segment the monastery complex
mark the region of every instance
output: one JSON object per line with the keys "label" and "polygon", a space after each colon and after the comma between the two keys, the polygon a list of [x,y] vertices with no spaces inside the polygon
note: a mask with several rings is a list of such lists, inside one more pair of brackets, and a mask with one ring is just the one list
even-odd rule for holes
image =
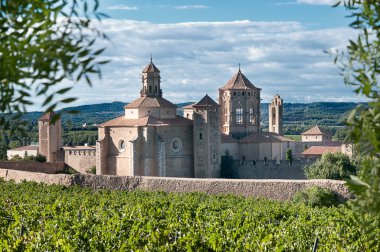
{"label": "monastery complex", "polygon": [[[239,69],[225,85],[221,85],[218,91],[219,96],[218,103],[206,94],[200,101],[183,108],[183,116],[177,114],[177,106],[164,98],[161,85],[160,71],[152,61],[142,70],[142,81],[140,94],[137,99],[126,105],[124,115],[98,125],[98,140],[95,146],[83,146],[61,147],[61,121],[59,120],[54,124],[49,124],[52,113],[44,114],[39,121],[39,145],[36,149],[28,146],[8,151],[8,156],[21,152],[27,147],[36,151],[47,157],[47,162],[64,162],[80,172],[84,172],[92,166],[96,166],[96,173],[106,175],[143,176],[212,178],[221,176],[221,157],[227,152],[242,164],[249,163],[253,164],[270,161],[279,164],[285,159],[287,149],[291,149],[294,154],[303,152],[296,142],[284,136],[282,128],[283,120],[283,101],[279,94],[275,95],[269,106],[269,127],[267,132],[261,131],[260,124],[260,95],[261,89],[255,86]],[[317,126],[302,134],[303,142],[313,143],[317,146],[327,142],[331,143],[331,135]],[[328,144],[337,148],[338,145]]]}

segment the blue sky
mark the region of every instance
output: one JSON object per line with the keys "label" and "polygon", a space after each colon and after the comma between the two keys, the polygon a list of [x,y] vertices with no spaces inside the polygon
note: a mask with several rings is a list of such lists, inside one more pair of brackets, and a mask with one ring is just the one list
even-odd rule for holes
{"label": "blue sky", "polygon": [[214,0],[202,1],[174,0],[170,1],[166,0],[162,1],[121,0],[115,1],[102,1],[102,10],[113,18],[122,19],[129,19],[141,21],[147,21],[155,23],[166,23],[189,22],[246,20],[263,21],[271,22],[276,21],[297,21],[305,24],[311,29],[333,27],[346,25],[348,21],[343,18],[345,13],[343,8],[331,8],[330,6],[334,1],[327,0],[323,1],[314,0],[305,0],[301,1],[293,0]]}
{"label": "blue sky", "polygon": [[111,59],[111,63],[103,67],[103,77],[102,81],[94,79],[94,87],[90,88],[84,83],[77,84],[73,94],[80,98],[75,105],[116,101],[130,102],[138,97],[141,86],[141,71],[149,62],[150,54],[153,54],[153,61],[160,70],[164,97],[175,103],[200,100],[206,93],[217,100],[217,89],[223,86],[236,72],[240,62],[242,71],[254,85],[262,89],[262,102],[268,102],[277,92],[287,102],[342,101],[359,101],[363,99],[355,95],[350,88],[344,85],[338,69],[333,63],[333,59],[324,50],[343,50],[349,38],[355,37],[355,32],[348,27],[349,19],[344,17],[348,14],[343,7],[332,8],[333,0],[218,0],[176,0],[145,1],[141,0],[113,0],[101,2],[101,10],[111,17],[96,25],[111,38],[110,42],[99,41],[99,46],[107,46],[104,58]]}

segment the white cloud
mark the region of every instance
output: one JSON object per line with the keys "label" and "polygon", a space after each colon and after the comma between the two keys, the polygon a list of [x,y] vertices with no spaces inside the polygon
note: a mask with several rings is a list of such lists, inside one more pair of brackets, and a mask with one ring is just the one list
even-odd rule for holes
{"label": "white cloud", "polygon": [[115,6],[111,6],[106,9],[115,10],[125,10],[129,11],[138,10],[138,7],[134,6],[122,5],[113,5]]}
{"label": "white cloud", "polygon": [[206,9],[210,7],[203,5],[183,5],[181,6],[174,6],[174,9],[184,10],[199,9]]}
{"label": "white cloud", "polygon": [[339,1],[337,0],[297,0],[297,3],[303,4],[320,5],[333,5],[337,3]]}
{"label": "white cloud", "polygon": [[97,41],[99,47],[107,46],[104,57],[113,60],[102,68],[103,80],[94,79],[92,88],[88,87],[85,82],[76,84],[72,94],[80,98],[75,104],[86,104],[117,101],[129,102],[138,98],[141,87],[141,71],[149,62],[150,54],[153,53],[153,61],[160,70],[164,97],[174,102],[198,101],[207,93],[216,100],[218,94],[217,90],[227,82],[237,71],[240,62],[242,71],[253,84],[262,89],[263,102],[268,102],[277,91],[286,102],[332,101],[336,100],[355,101],[359,99],[343,82],[338,67],[334,65],[333,60],[324,50],[344,48],[349,38],[354,37],[355,31],[348,28],[309,30],[298,22],[255,22],[246,20],[227,22],[199,22],[156,24],[140,21],[106,19],[96,26],[110,37],[111,42]]}

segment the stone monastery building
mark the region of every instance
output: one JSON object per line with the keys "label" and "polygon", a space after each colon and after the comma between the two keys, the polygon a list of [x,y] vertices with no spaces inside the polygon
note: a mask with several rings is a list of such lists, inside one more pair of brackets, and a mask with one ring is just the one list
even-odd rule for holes
{"label": "stone monastery building", "polygon": [[270,105],[271,124],[267,133],[260,131],[260,88],[255,87],[243,74],[240,69],[224,86],[219,89],[219,104],[207,95],[198,102],[184,108],[184,117],[177,115],[177,107],[162,96],[160,72],[152,61],[142,70],[142,86],[139,98],[125,106],[125,115],[98,125],[98,139],[96,147],[96,168],[98,174],[183,177],[220,177],[221,157],[227,150],[235,159],[239,159],[243,162],[250,160],[284,160],[286,150],[294,145],[293,141],[279,134],[282,130],[282,99],[277,94]]}
{"label": "stone monastery building", "polygon": [[[282,131],[283,101],[277,94],[269,105],[269,132],[263,132],[260,128],[260,88],[254,86],[243,74],[240,69],[228,82],[219,89],[219,104],[207,95],[198,102],[183,108],[184,116],[177,115],[177,106],[164,98],[162,94],[160,71],[152,61],[142,70],[142,84],[140,95],[137,99],[125,106],[125,111],[124,115],[98,125],[98,140],[96,146],[81,146],[61,147],[61,121],[59,120],[54,124],[49,124],[53,113],[44,114],[39,121],[39,141],[38,152],[47,157],[47,162],[63,162],[82,173],[96,165],[96,174],[139,176],[186,177],[206,178],[220,177],[221,169],[221,156],[227,152],[242,164],[271,160],[277,163],[285,159],[287,149],[295,150],[295,142],[283,136]],[[10,150],[8,155],[30,152],[27,145],[18,149]]]}

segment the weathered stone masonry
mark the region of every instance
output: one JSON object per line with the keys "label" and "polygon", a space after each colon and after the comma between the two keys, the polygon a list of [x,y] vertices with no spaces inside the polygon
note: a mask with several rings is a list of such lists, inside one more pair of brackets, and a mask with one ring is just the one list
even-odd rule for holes
{"label": "weathered stone masonry", "polygon": [[201,192],[209,194],[231,194],[264,198],[279,200],[289,200],[298,191],[313,186],[318,186],[330,189],[336,192],[342,199],[350,197],[349,193],[344,181],[328,180],[257,180],[235,179],[228,180],[226,179],[204,179],[182,178],[141,177],[137,176],[133,177],[124,176],[102,175],[91,175],[77,174],[73,175],[37,173],[4,169],[0,169],[0,177],[7,181],[12,180],[16,182],[31,181],[48,184],[57,184],[67,186],[76,185],[100,189],[128,190],[160,191],[181,193],[192,192]]}

